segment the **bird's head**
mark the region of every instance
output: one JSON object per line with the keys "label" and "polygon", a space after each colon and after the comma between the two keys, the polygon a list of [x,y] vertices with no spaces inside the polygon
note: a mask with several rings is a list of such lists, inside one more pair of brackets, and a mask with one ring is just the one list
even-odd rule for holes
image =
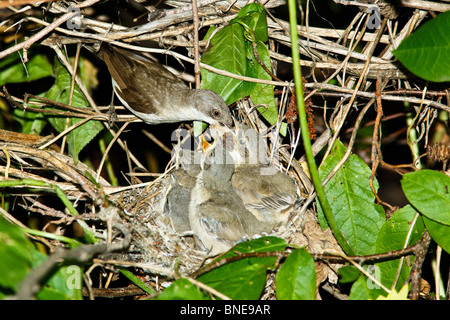
{"label": "bird's head", "polygon": [[207,117],[209,121],[205,120],[207,122],[211,124],[219,124],[224,125],[230,127],[233,125],[233,119],[230,111],[227,105],[221,96],[213,91],[204,89],[196,90],[195,97],[195,105],[196,109],[200,111]]}

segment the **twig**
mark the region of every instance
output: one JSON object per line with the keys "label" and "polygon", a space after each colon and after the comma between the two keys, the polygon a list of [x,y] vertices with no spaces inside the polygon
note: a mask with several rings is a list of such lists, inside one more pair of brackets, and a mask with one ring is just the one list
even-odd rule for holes
{"label": "twig", "polygon": [[191,0],[192,5],[193,21],[193,29],[194,51],[194,69],[195,79],[196,89],[200,88],[200,67],[199,46],[199,33],[198,35],[199,27],[199,20],[197,4],[197,0]]}
{"label": "twig", "polygon": [[[146,294],[142,289],[136,286],[128,286],[130,287],[114,288],[91,288],[93,297],[115,298],[119,298],[123,297],[132,296],[142,295]],[[89,296],[89,292],[87,288],[83,287],[82,290],[82,295],[85,296]]]}
{"label": "twig", "polygon": [[[93,200],[97,199],[97,193],[92,188],[92,184],[88,179],[77,171],[83,172],[87,170],[90,171],[88,167],[80,163],[76,166],[73,164],[73,160],[71,158],[52,151],[36,149],[31,147],[16,145],[8,145],[8,150],[13,152],[26,154],[28,156],[39,161],[44,164],[53,169],[55,173],[63,175],[67,180],[71,180],[79,184]],[[79,165],[80,168],[76,167]],[[106,182],[101,182],[106,184]]]}
{"label": "twig", "polygon": [[103,155],[100,163],[97,169],[96,181],[98,182],[99,180],[102,169],[105,162],[108,154],[113,145],[120,135],[125,129],[129,123],[129,122],[125,123],[124,123],[117,133],[113,136],[113,138],[108,145]]}
{"label": "twig", "polygon": [[[0,53],[0,59],[5,57],[12,53],[17,51],[21,49],[27,50],[32,44],[38,41],[46,35],[65,22],[74,17],[78,13],[74,11],[75,12],[69,12],[58,18],[47,27],[32,36],[26,40],[5,50]],[[87,0],[79,4],[74,6],[78,8],[83,8],[91,6],[100,0]]]}
{"label": "twig", "polygon": [[[334,126],[334,135],[331,140],[327,151],[325,154],[324,159],[328,155],[335,141],[338,136],[343,125],[345,121],[356,96],[356,92],[358,91],[361,86],[364,79],[364,75],[366,71],[369,66],[370,59],[367,59],[363,72],[358,81],[356,85],[353,93],[343,112],[342,117],[341,115],[339,121]],[[382,25],[378,31],[378,35],[376,41],[372,45],[369,54],[369,58],[373,53],[384,29],[388,20],[384,19]],[[366,17],[369,18],[369,16]]]}
{"label": "twig", "polygon": [[144,129],[141,131],[151,140],[156,144],[164,151],[169,154],[172,154],[172,150],[166,146],[158,139],[157,139],[155,135],[154,135],[150,132]]}
{"label": "twig", "polygon": [[388,204],[384,202],[380,199],[373,183],[378,165],[382,159],[381,149],[379,144],[379,140],[378,136],[380,131],[380,124],[383,113],[381,101],[381,91],[382,91],[380,78],[378,77],[376,81],[376,111],[377,113],[374,125],[372,139],[372,150],[371,154],[372,170],[371,175],[369,179],[369,184],[375,197],[378,204],[383,204],[389,207],[391,211],[394,211],[392,207]]}
{"label": "twig", "polygon": [[[80,53],[81,45],[82,44],[78,43],[75,57],[74,66],[73,68],[74,72],[72,73],[71,82],[68,105],[72,105],[74,91],[75,89],[75,78],[77,74],[79,58]],[[62,154],[64,153],[64,149],[66,145],[67,135],[64,135],[62,140],[60,153]],[[65,130],[67,130],[69,126],[70,120],[69,116],[68,118],[67,116],[65,126]]]}
{"label": "twig", "polygon": [[211,287],[205,284],[190,277],[186,277],[187,280],[196,286],[214,295],[223,300],[231,300],[231,298]]}
{"label": "twig", "polygon": [[[383,253],[361,256],[350,256],[334,253],[310,253],[313,259],[317,261],[327,261],[331,263],[343,263],[351,261],[358,264],[364,264],[396,259],[405,256],[415,254],[420,246],[419,242],[404,249]],[[235,256],[219,259],[214,262],[207,265],[190,274],[191,277],[196,278],[213,270],[227,264],[244,259],[251,258],[255,258],[274,257],[281,260],[287,258],[291,252],[269,251],[271,252],[264,252],[244,253],[236,252]]]}
{"label": "twig", "polygon": [[431,242],[431,237],[426,229],[424,234],[419,242],[416,243],[415,258],[413,265],[411,269],[409,277],[407,281],[410,280],[411,282],[411,289],[409,295],[412,300],[417,300],[419,295],[420,289],[419,284],[420,286],[420,279],[422,271],[422,265],[425,259],[428,248]]}

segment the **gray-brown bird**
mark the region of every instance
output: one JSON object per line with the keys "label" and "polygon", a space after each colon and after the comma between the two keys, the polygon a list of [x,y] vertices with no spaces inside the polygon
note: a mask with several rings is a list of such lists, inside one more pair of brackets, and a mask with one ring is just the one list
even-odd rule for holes
{"label": "gray-brown bird", "polygon": [[[191,162],[196,158],[190,150],[177,150],[176,157],[180,163],[180,167],[172,175],[172,188],[169,193],[167,210],[176,230],[181,231],[191,230],[203,248],[209,250],[212,255],[222,253],[228,250],[237,243],[251,237],[272,232],[277,227],[286,222],[291,213],[302,200],[297,194],[297,187],[292,178],[259,161],[255,164],[249,164],[250,154],[255,152],[255,131],[244,134],[242,125],[233,131],[223,127],[212,125],[211,129],[214,142],[210,145],[206,145],[201,156],[196,157],[202,159],[203,163]],[[188,215],[186,211],[186,202],[189,197]],[[188,157],[183,156],[187,152]],[[261,162],[266,163],[266,159]]]}
{"label": "gray-brown bird", "polygon": [[192,230],[191,229],[189,218],[189,205],[191,197],[191,193],[196,183],[196,179],[201,170],[200,164],[196,161],[195,156],[200,152],[183,149],[178,145],[175,145],[173,149],[173,159],[177,167],[170,175],[170,180],[169,189],[167,193],[165,207],[164,211],[166,215],[170,220],[173,228],[176,232],[181,234]]}
{"label": "gray-brown bird", "polygon": [[235,191],[231,183],[231,178],[234,172],[234,164],[225,163],[221,157],[213,157],[209,164],[198,174],[195,185],[191,193],[191,198],[189,206],[189,217],[190,225],[194,234],[205,249],[208,250],[210,255],[214,255],[222,253],[230,249],[233,245],[250,237],[266,232],[271,232],[273,225],[257,220],[254,215],[247,210],[242,201]]}
{"label": "gray-brown bird", "polygon": [[98,54],[104,60],[112,77],[114,90],[117,96],[126,108],[143,121],[150,124],[170,123],[197,120],[212,124],[220,124],[231,126],[233,122],[231,114],[227,105],[220,95],[210,90],[198,89],[191,89],[182,81],[147,54],[129,50],[114,46],[103,44]]}
{"label": "gray-brown bird", "polygon": [[[235,130],[218,127],[214,127],[210,130],[216,130],[219,132],[226,132],[222,142],[226,147],[233,159],[235,167],[231,180],[232,187],[242,200],[246,209],[252,213],[259,221],[279,225],[286,223],[291,213],[305,199],[299,196],[297,187],[293,179],[286,174],[279,171],[271,164],[267,156],[266,143],[262,137],[257,134],[255,130],[237,122]],[[215,137],[220,140],[220,134],[216,133]]]}

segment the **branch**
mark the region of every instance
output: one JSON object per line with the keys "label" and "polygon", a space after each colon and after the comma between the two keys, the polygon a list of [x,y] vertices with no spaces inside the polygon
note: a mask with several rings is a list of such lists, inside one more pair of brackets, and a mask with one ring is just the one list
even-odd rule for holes
{"label": "branch", "polygon": [[[39,40],[59,26],[73,17],[79,13],[76,12],[69,12],[58,18],[47,27],[32,36],[26,40],[5,50],[0,53],[0,60],[8,55],[21,49],[27,50],[30,46]],[[79,8],[83,8],[88,7],[94,4],[100,0],[87,0],[83,2],[75,6],[75,7]]]}

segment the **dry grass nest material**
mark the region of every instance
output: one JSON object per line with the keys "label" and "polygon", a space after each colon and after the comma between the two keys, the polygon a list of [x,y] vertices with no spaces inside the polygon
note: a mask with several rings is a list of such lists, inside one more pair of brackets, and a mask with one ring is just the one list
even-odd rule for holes
{"label": "dry grass nest material", "polygon": [[[167,212],[166,202],[171,183],[171,173],[167,171],[165,175],[147,187],[138,189],[129,190],[121,194],[122,204],[126,213],[124,217],[132,227],[133,233],[133,240],[130,252],[139,252],[143,263],[148,266],[150,271],[169,276],[179,272],[183,274],[191,274],[211,260],[207,252],[197,249],[191,232],[179,233],[175,231]],[[317,220],[317,213],[310,209],[299,208],[292,212],[288,223],[280,226],[267,235],[283,238],[289,244],[306,248],[311,253],[342,252],[329,228],[323,231]],[[336,283],[337,279],[336,269],[331,265],[318,262],[316,266],[318,284],[328,279],[331,283]],[[188,210],[188,202],[185,209]],[[299,180],[295,179],[298,185]],[[133,259],[137,258],[133,254]]]}

